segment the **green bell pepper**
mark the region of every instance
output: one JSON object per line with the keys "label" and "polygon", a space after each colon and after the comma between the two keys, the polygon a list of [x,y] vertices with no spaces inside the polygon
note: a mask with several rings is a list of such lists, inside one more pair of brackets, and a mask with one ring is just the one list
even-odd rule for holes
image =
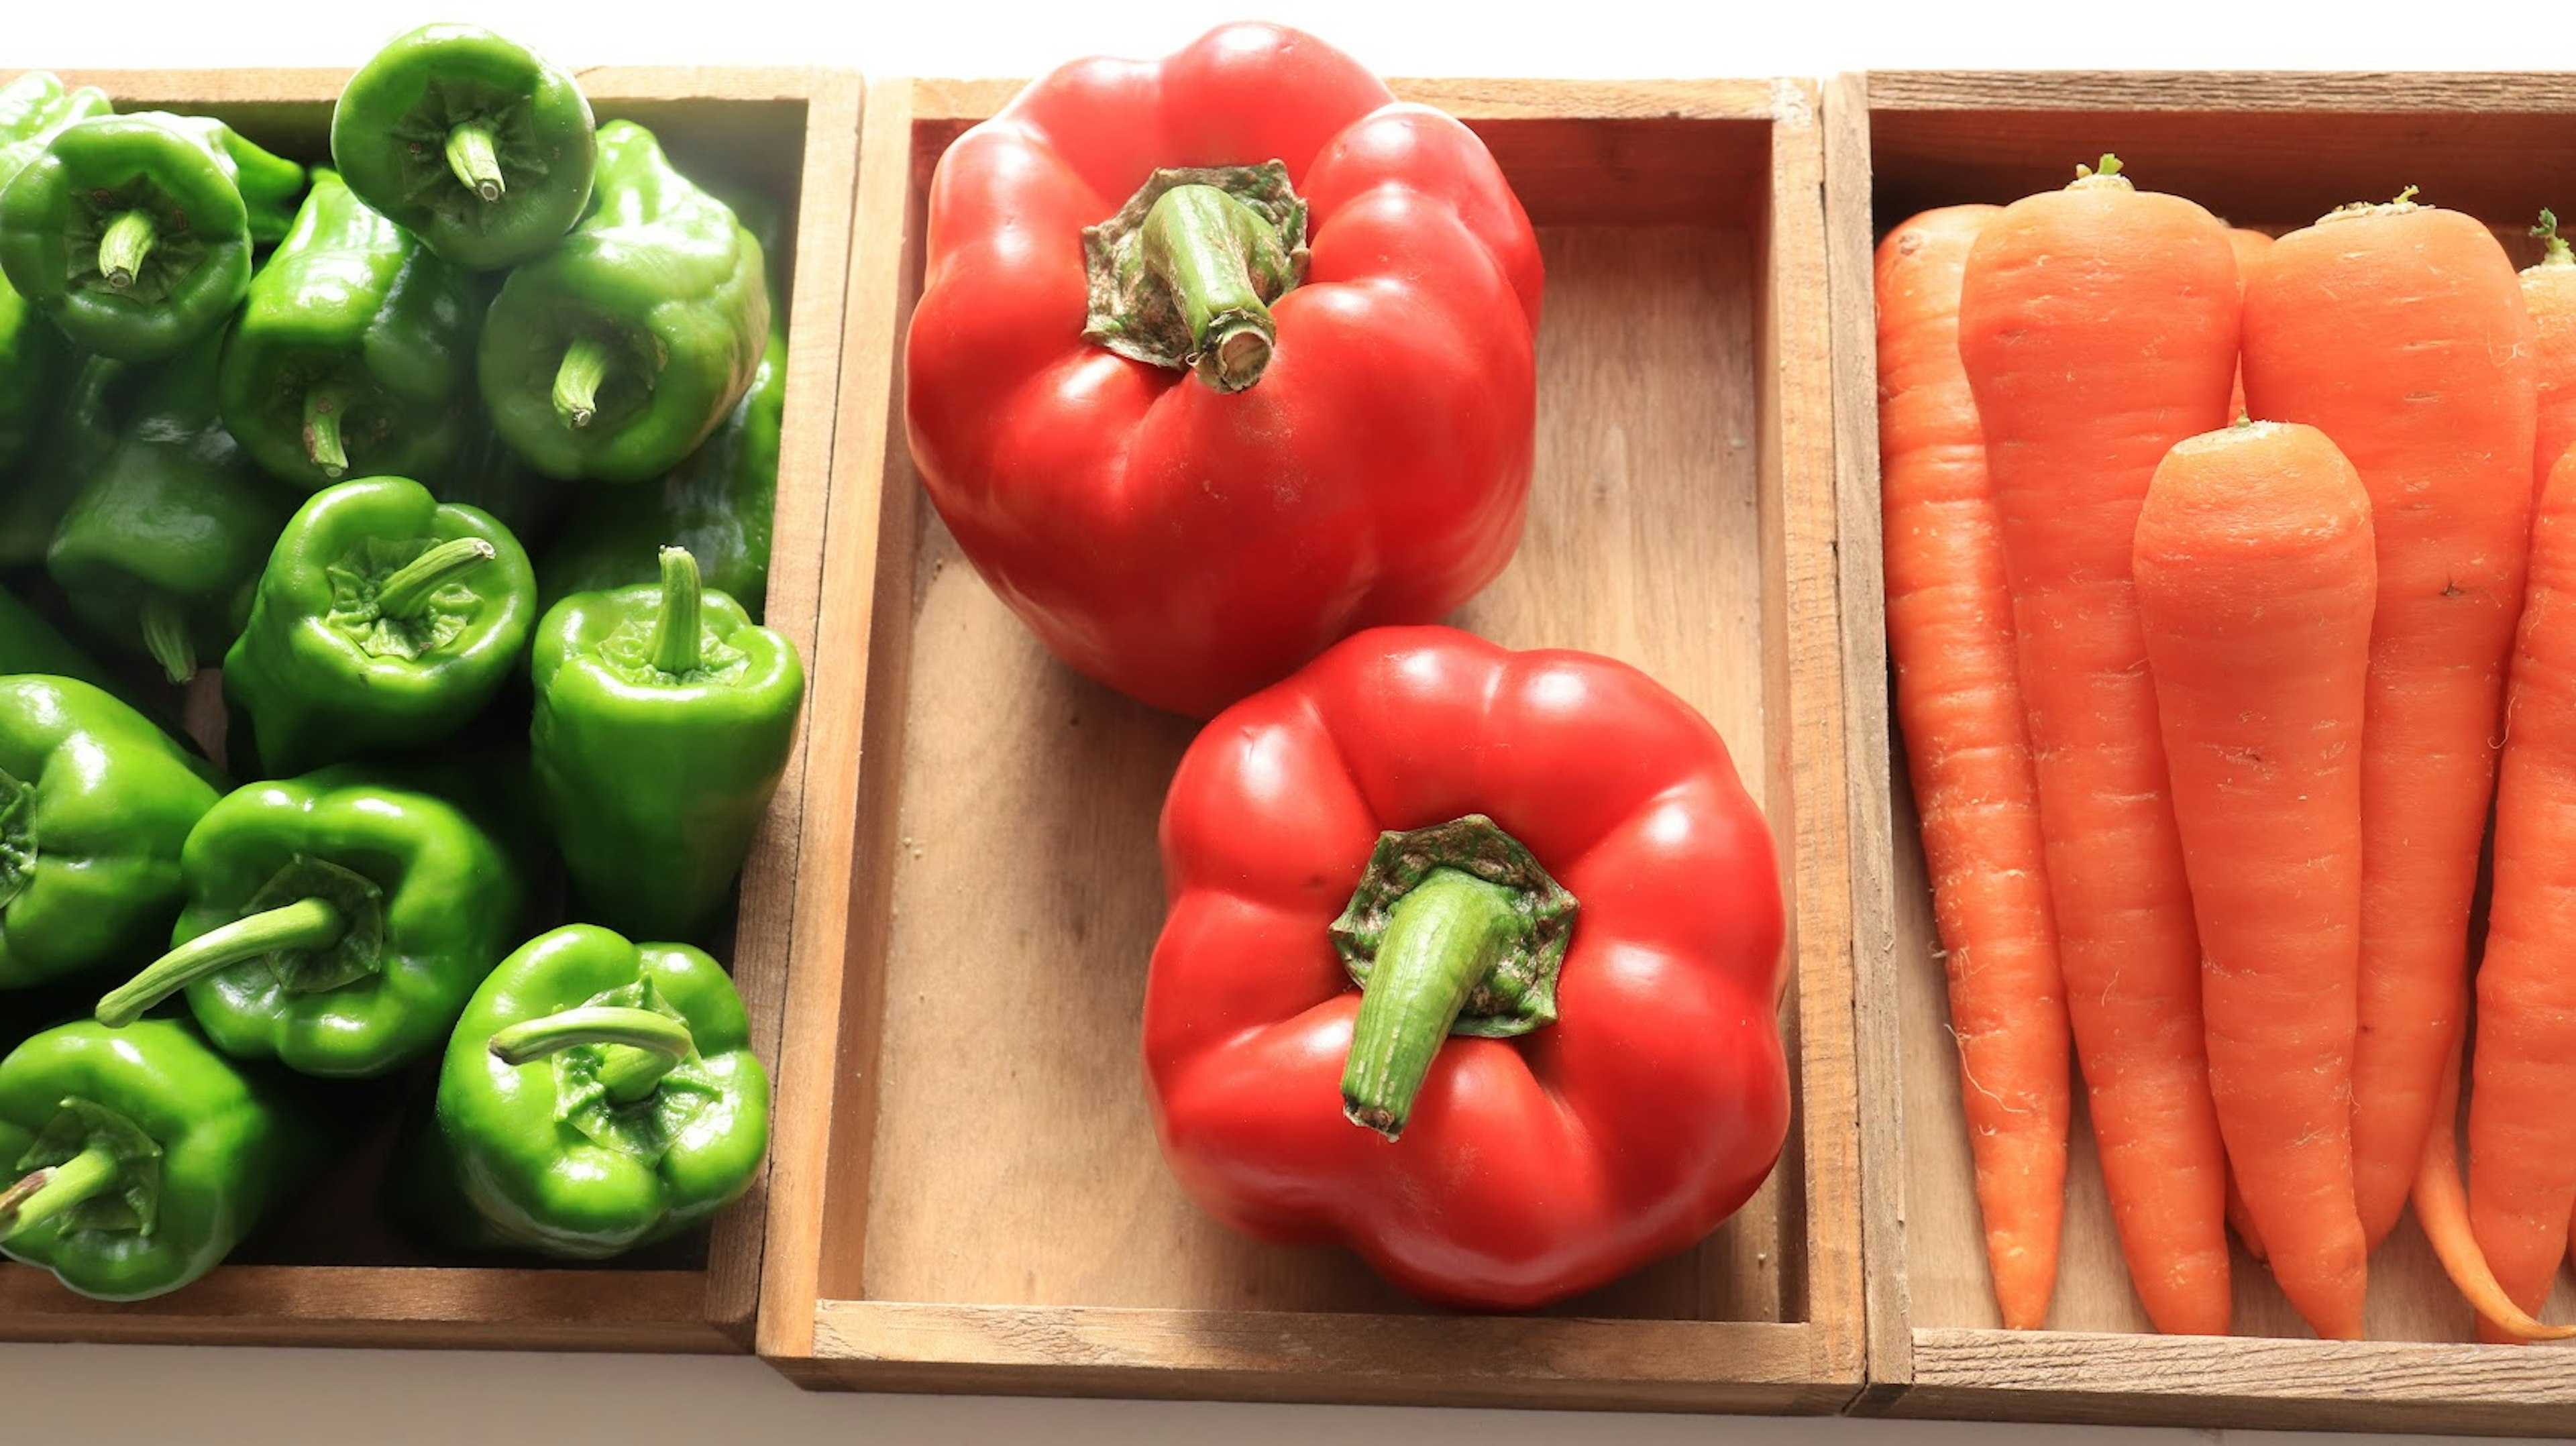
{"label": "green bell pepper", "polygon": [[11,285],[83,350],[133,361],[166,358],[223,327],[248,292],[253,246],[283,239],[304,180],[304,167],[261,150],[217,120],[149,112],[86,119],[57,132],[0,195],[0,265]]}
{"label": "green bell pepper", "polygon": [[336,173],[319,168],[291,232],[254,277],[243,315],[232,331],[222,368],[222,409],[227,428],[261,466],[280,479],[314,490],[351,473],[425,475],[449,464],[464,440],[474,411],[473,341],[481,319],[480,297],[470,275],[429,254],[414,237],[359,201]]}
{"label": "green bell pepper", "polygon": [[665,548],[660,585],[572,595],[550,610],[538,628],[531,669],[537,699],[530,738],[538,794],[574,890],[593,917],[642,938],[693,938],[720,913],[788,760],[803,696],[804,676],[794,648],[782,635],[751,623],[738,604],[719,592],[704,592],[694,560],[685,549]]}
{"label": "green bell pepper", "polygon": [[0,487],[0,570],[41,563],[67,509],[112,453],[150,369],[100,356],[85,356],[66,364],[68,383],[30,452]]}
{"label": "green bell pepper", "polygon": [[550,476],[620,483],[651,481],[678,463],[712,433],[748,389],[765,344],[770,310],[761,246],[732,210],[673,169],[652,134],[629,121],[600,127],[596,206],[557,249],[514,270],[491,306],[478,353],[478,383],[497,430],[532,466]]}
{"label": "green bell pepper", "polygon": [[448,1244],[464,1247],[517,1247],[570,1258],[601,1259],[671,1237],[705,1223],[750,1187],[768,1146],[769,1084],[748,1045],[748,1017],[730,981],[713,958],[687,945],[637,944],[596,925],[572,925],[538,936],[501,963],[476,993],[445,1052],[431,1127],[419,1133],[393,1179],[415,1183],[412,1218]]}
{"label": "green bell pepper", "polygon": [[[69,359],[69,349],[58,328],[46,322],[5,279],[0,279],[0,469],[5,469],[26,451],[40,430]],[[109,114],[113,109],[106,94],[92,87],[66,92],[56,76],[32,71],[0,90],[0,192],[59,130],[81,120]]]}
{"label": "green bell pepper", "polygon": [[[247,626],[224,660],[223,689],[266,777],[285,776],[362,755],[426,746],[446,740],[491,702],[522,661],[537,612],[531,562],[511,534],[479,509],[441,504],[421,484],[398,476],[341,483],[312,496],[287,524],[259,581]],[[250,752],[237,740],[236,760]]]}
{"label": "green bell pepper", "polygon": [[34,1035],[0,1060],[0,1173],[16,1181],[0,1192],[0,1253],[51,1270],[64,1285],[83,1295],[114,1302],[144,1300],[181,1288],[211,1271],[282,1197],[312,1175],[326,1156],[330,1132],[299,1098],[225,1059],[185,1022],[156,1019],[116,1032],[82,1020]]}
{"label": "green bell pepper", "polygon": [[782,308],[751,388],[717,432],[655,486],[595,497],[574,515],[538,562],[541,601],[548,606],[567,595],[651,582],[657,546],[677,544],[698,558],[706,584],[735,598],[754,622],[761,619],[765,598],[787,374]]}
{"label": "green bell pepper", "polygon": [[97,1019],[120,1027],[183,988],[196,1019],[216,1046],[236,1058],[274,1059],[303,1074],[342,1079],[379,1076],[434,1053],[521,924],[522,881],[503,848],[464,808],[389,782],[364,768],[346,766],[240,788],[217,803],[188,837],[180,865],[189,893],[168,953],[100,1000]]}
{"label": "green bell pepper", "polygon": [[0,990],[12,990],[79,975],[155,949],[185,901],[181,862],[184,842],[218,797],[199,763],[147,719],[99,688],[62,676],[20,675],[0,678]]}
{"label": "green bell pepper", "polygon": [[559,244],[590,204],[597,159],[593,112],[575,80],[530,51],[488,30],[462,24],[432,24],[391,40],[348,81],[333,113],[330,136],[333,161],[357,193],[449,262],[481,271],[506,268],[532,259]]}
{"label": "green bell pepper", "polygon": [[223,427],[217,406],[221,333],[202,341],[156,376],[115,448],[67,510],[47,554],[48,568],[84,624],[104,638],[154,657],[174,683],[186,683],[201,657],[219,657],[241,633],[259,573],[293,505],[292,498],[260,473]]}

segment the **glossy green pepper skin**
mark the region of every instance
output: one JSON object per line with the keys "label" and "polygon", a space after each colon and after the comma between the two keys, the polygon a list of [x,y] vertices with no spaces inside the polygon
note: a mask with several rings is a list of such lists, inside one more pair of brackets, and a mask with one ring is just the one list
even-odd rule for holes
{"label": "glossy green pepper skin", "polygon": [[[16,290],[0,278],[0,473],[25,453],[43,426],[71,354],[58,328],[46,322]],[[107,95],[92,87],[67,92],[54,75],[32,71],[0,89],[0,192],[63,127],[113,111]]]}
{"label": "glossy green pepper skin", "polygon": [[661,476],[711,435],[749,387],[766,342],[770,308],[761,246],[731,209],[673,169],[653,135],[629,121],[600,127],[596,206],[559,247],[510,273],[488,315],[478,354],[478,384],[497,431],[530,465],[551,477],[638,484]]}
{"label": "glossy green pepper skin", "polygon": [[270,475],[312,491],[348,475],[428,475],[449,464],[467,436],[474,408],[473,347],[482,312],[471,276],[427,252],[418,240],[358,200],[335,172],[319,168],[292,230],[254,277],[242,317],[231,332],[222,367],[222,408],[226,426]]}
{"label": "glossy green pepper skin", "polygon": [[241,788],[217,802],[189,835],[180,863],[188,894],[169,953],[99,1001],[100,1021],[121,1026],[184,987],[195,1018],[218,1049],[239,1059],[273,1059],[302,1074],[341,1079],[377,1077],[435,1053],[476,988],[507,951],[520,925],[523,880],[504,849],[466,810],[353,765]]}
{"label": "glossy green pepper skin", "polygon": [[11,285],[83,350],[126,360],[165,359],[223,328],[248,291],[254,246],[283,238],[304,182],[304,167],[268,153],[213,119],[146,112],[82,120],[57,132],[0,195],[0,265]]}
{"label": "glossy green pepper skin", "polygon": [[684,549],[662,550],[662,584],[572,595],[549,611],[538,627],[531,667],[536,696],[530,748],[539,797],[577,898],[591,917],[642,938],[693,939],[720,914],[790,756],[805,680],[795,649],[782,635],[753,624],[729,597],[702,589],[694,562]]}
{"label": "glossy green pepper skin", "polygon": [[656,549],[664,545],[682,546],[698,559],[705,585],[734,597],[753,621],[760,621],[765,600],[787,374],[787,354],[782,310],[750,390],[716,433],[656,484],[592,497],[565,525],[538,563],[541,600],[548,607],[566,595],[652,582],[657,574]]}
{"label": "glossy green pepper skin", "polygon": [[68,509],[47,553],[47,566],[84,625],[103,638],[155,658],[175,684],[187,681],[200,659],[221,657],[246,622],[255,582],[293,506],[292,497],[260,473],[223,426],[217,402],[221,337],[207,338],[155,376],[116,446]]}
{"label": "glossy green pepper skin", "polygon": [[447,1048],[436,1097],[435,1119],[413,1167],[455,1213],[427,1223],[452,1245],[516,1247],[579,1260],[609,1257],[699,1227],[743,1193],[756,1176],[768,1144],[769,1083],[749,1047],[747,1014],[730,981],[713,958],[687,945],[637,944],[596,925],[572,925],[538,936],[501,963],[476,993]]}
{"label": "glossy green pepper skin", "polygon": [[526,49],[488,30],[462,24],[432,24],[396,37],[362,67],[345,86],[331,119],[332,158],[358,196],[419,238],[436,256],[476,271],[506,268],[531,259],[558,245],[589,205],[598,158],[593,113],[576,80]]}
{"label": "glossy green pepper skin", "polygon": [[446,740],[486,706],[521,665],[538,612],[531,562],[510,532],[478,509],[441,504],[423,485],[402,477],[375,477],[338,484],[312,496],[285,526],[258,584],[247,626],[224,660],[223,689],[266,777],[286,776],[359,756],[417,748]]}
{"label": "glossy green pepper skin", "polygon": [[112,453],[150,369],[105,357],[86,356],[64,363],[68,380],[34,445],[13,472],[0,479],[0,570],[41,563],[67,509]]}
{"label": "glossy green pepper skin", "polygon": [[139,713],[100,689],[68,677],[29,674],[0,677],[0,990],[21,989],[125,964],[160,947],[185,898],[180,861],[185,840],[218,798],[200,763]]}
{"label": "glossy green pepper skin", "polygon": [[115,1031],[81,1020],[36,1034],[0,1060],[0,1181],[0,1253],[51,1270],[66,1287],[109,1302],[145,1300],[179,1289],[210,1272],[286,1193],[308,1179],[327,1155],[328,1130],[299,1098],[213,1051],[192,1024],[154,1019]]}

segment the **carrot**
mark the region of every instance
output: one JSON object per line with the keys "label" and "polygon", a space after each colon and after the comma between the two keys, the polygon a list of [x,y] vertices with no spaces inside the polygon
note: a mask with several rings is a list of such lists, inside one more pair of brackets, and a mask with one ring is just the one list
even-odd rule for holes
{"label": "carrot", "polygon": [[[2240,304],[2244,280],[2273,244],[2273,238],[2267,233],[2240,227],[2232,227],[2228,235],[2238,263]],[[2247,416],[2241,366],[2233,390],[2227,416],[2232,420]],[[2262,1258],[2258,1248],[2256,1258]]]}
{"label": "carrot", "polygon": [[2315,428],[2262,421],[2179,442],[2157,469],[2136,531],[2134,575],[2200,941],[2210,1087],[2235,1178],[2284,1292],[2322,1338],[2360,1339],[2367,1251],[2353,1197],[2351,1068],[2356,1025],[2361,869],[2359,749],[2376,583],[2368,497],[2350,463]]}
{"label": "carrot", "polygon": [[2562,458],[2549,476],[2531,538],[2529,581],[2513,659],[2496,809],[2494,875],[2486,952],[2477,976],[2476,1047],[2469,1115],[2469,1214],[2477,1243],[2506,1294],[2525,1312],[2537,1311],[2552,1287],[2576,1204],[2576,996],[2576,974],[2565,953],[2576,926],[2576,853],[2567,845],[2567,822],[2576,811],[2576,590],[2576,459]]}
{"label": "carrot", "polygon": [[2535,422],[2533,330],[2512,266],[2493,236],[2471,218],[2401,199],[2385,206],[2355,205],[2281,238],[2249,279],[2244,303],[2243,375],[2254,414],[2323,429],[2358,470],[2373,500],[2379,583],[2363,749],[2363,945],[2354,1122],[2356,1205],[2374,1247],[2401,1214],[2432,1123],[2440,1068],[2461,1021],[2468,920],[2492,789],[2506,665],[2522,600]]}
{"label": "carrot", "polygon": [[2258,1227],[2245,1203],[2231,1167],[2225,1199],[2225,1213],[2228,1224],[2237,1234],[2251,1258],[2258,1262],[2266,1261],[2267,1253]]}
{"label": "carrot", "polygon": [[2062,1225],[2071,1105],[2070,1045],[1998,521],[1974,399],[1958,356],[1958,311],[1962,273],[1974,238],[2000,207],[1960,206],[1922,213],[1889,232],[1876,253],[1881,465],[1888,628],[1896,691],[1947,967],[1951,1028],[1959,1046],[1962,1092],[1994,1291],[2007,1328],[2043,1326],[2054,1287]]}
{"label": "carrot", "polygon": [[2456,1035],[2448,1064],[2442,1076],[2435,1120],[2411,1195],[2417,1219],[2443,1267],[2492,1332],[2487,1339],[2527,1340],[2576,1338],[2576,1326],[2545,1326],[2516,1306],[2493,1276],[2470,1227],[2467,1198],[2458,1174],[2455,1135],[2462,1039]]}
{"label": "carrot", "polygon": [[2237,350],[2236,276],[2224,227],[2194,203],[2132,188],[2107,156],[2100,174],[2015,203],[1978,235],[1963,278],[1960,350],[1977,402],[2000,514],[2070,1022],[2122,1247],[2147,1315],[2165,1332],[2223,1334],[2229,1328],[2229,1260],[2223,1216],[2226,1163],[2209,1090],[2201,1022],[2198,949],[2130,572],[2132,538],[2153,470],[2174,442],[2221,425]]}
{"label": "carrot", "polygon": [[2524,301],[2535,322],[2538,347],[2536,354],[2538,410],[2537,441],[2534,457],[2535,489],[2544,486],[2553,466],[2576,440],[2576,253],[2558,233],[2558,221],[2552,212],[2544,209],[2531,233],[2546,243],[2544,261],[2520,273]]}

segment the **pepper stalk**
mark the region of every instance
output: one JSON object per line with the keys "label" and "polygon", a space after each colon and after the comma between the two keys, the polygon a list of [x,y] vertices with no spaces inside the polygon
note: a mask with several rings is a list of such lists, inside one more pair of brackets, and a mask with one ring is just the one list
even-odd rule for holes
{"label": "pepper stalk", "polygon": [[566,1050],[596,1046],[600,1051],[598,1077],[612,1103],[634,1103],[651,1096],[663,1078],[695,1052],[695,1041],[686,1023],[652,1010],[629,1006],[582,1006],[505,1027],[491,1035],[488,1048],[505,1065],[517,1066]]}
{"label": "pepper stalk", "polygon": [[114,1029],[129,1025],[154,1006],[200,980],[245,961],[284,950],[320,950],[338,943],[349,930],[347,915],[327,899],[312,897],[244,917],[178,946],[101,999],[94,1013],[98,1022]]}

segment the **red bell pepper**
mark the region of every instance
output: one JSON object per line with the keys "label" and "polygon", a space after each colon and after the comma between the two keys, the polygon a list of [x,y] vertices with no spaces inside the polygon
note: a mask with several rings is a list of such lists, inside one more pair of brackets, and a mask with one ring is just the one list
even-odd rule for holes
{"label": "red bell pepper", "polygon": [[1279,1243],[1345,1242],[1406,1290],[1453,1305],[1526,1309],[1602,1284],[1704,1237],[1751,1196],[1778,1160],[1792,1107],[1776,1014],[1784,992],[1783,909],[1771,837],[1715,730],[1689,706],[1629,666],[1580,652],[1513,652],[1445,627],[1363,632],[1212,721],[1183,758],[1162,813],[1161,846],[1170,907],[1148,980],[1142,1040],[1165,1159],[1199,1204],[1235,1229]]}
{"label": "red bell pepper", "polygon": [[1440,618],[1504,568],[1521,535],[1534,448],[1534,351],[1543,269],[1528,219],[1481,140],[1446,114],[1402,103],[1352,59],[1297,31],[1247,23],[1221,28],[1161,63],[1087,59],[1048,75],[948,147],[930,189],[924,287],[908,333],[906,402],[911,448],[932,503],[987,582],[1060,658],[1093,678],[1154,705],[1202,717],[1280,677],[1356,627]]}

